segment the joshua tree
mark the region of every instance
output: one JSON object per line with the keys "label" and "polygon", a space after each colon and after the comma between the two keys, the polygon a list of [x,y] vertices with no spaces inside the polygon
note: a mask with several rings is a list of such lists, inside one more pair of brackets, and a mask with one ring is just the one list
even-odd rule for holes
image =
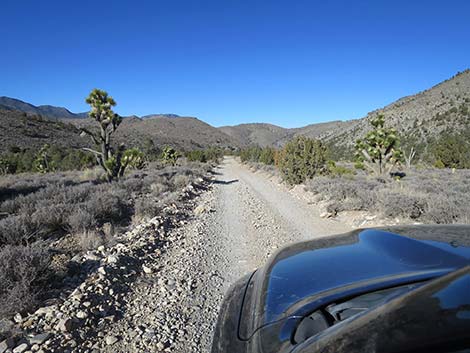
{"label": "joshua tree", "polygon": [[368,132],[362,140],[357,140],[356,145],[356,157],[358,161],[363,163],[366,168],[374,174],[379,176],[390,173],[395,165],[403,159],[403,152],[398,148],[399,140],[395,129],[385,127],[385,119],[383,115],[379,115],[370,121],[370,122],[374,129]]}
{"label": "joshua tree", "polygon": [[37,154],[35,159],[33,163],[35,169],[40,173],[46,173],[51,172],[55,170],[54,165],[54,163],[49,159],[51,159],[48,152],[50,147],[48,144],[45,144],[40,150]]}
{"label": "joshua tree", "polygon": [[173,166],[176,165],[177,161],[180,156],[178,152],[173,148],[169,146],[165,146],[162,153],[162,160],[167,164],[169,164]]}
{"label": "joshua tree", "polygon": [[116,104],[115,100],[105,91],[98,89],[93,89],[85,101],[91,106],[91,110],[88,114],[90,118],[95,120],[99,125],[99,132],[95,133],[85,128],[81,128],[82,136],[86,135],[90,136],[95,145],[99,147],[100,151],[88,148],[83,149],[95,154],[98,164],[105,170],[108,182],[123,175],[126,165],[122,163],[122,159],[125,149],[124,145],[120,145],[116,152],[113,151],[110,140],[111,136],[116,130],[122,121],[121,117],[114,113],[112,109]]}

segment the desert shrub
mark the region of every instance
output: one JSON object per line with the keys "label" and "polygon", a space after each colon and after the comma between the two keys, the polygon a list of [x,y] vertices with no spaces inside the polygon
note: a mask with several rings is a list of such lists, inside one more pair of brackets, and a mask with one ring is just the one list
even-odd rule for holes
{"label": "desert shrub", "polygon": [[262,151],[261,147],[255,146],[254,147],[250,147],[242,150],[240,152],[240,158],[242,162],[259,162]]}
{"label": "desert shrub", "polygon": [[276,150],[274,148],[266,147],[262,149],[259,158],[259,162],[268,165],[274,165],[275,159]]}
{"label": "desert shrub", "polygon": [[[429,195],[429,200],[428,207],[425,214],[424,219],[429,222],[434,223],[441,224],[464,223],[469,223],[468,215],[470,215],[470,206],[466,205],[467,201],[463,204],[456,203],[454,198],[444,198],[440,195],[437,196],[433,195]],[[465,212],[467,215],[467,220],[465,217]]]}
{"label": "desert shrub", "polygon": [[178,197],[178,192],[174,191],[170,191],[162,195],[161,196],[159,200],[160,203],[163,204],[173,204],[177,201]]}
{"label": "desert shrub", "polygon": [[316,194],[320,195],[322,199],[333,202],[330,208],[334,208],[336,212],[348,210],[366,210],[372,207],[376,204],[376,198],[375,191],[380,185],[380,183],[372,179],[365,178],[355,179],[340,177],[333,178],[325,176],[321,176],[312,179],[307,182],[306,189]]}
{"label": "desert shrub", "polygon": [[470,168],[470,147],[467,139],[463,135],[457,134],[443,134],[431,147],[432,152],[435,159],[435,164],[437,167],[456,168]]}
{"label": "desert shrub", "polygon": [[136,201],[135,208],[135,215],[139,220],[143,218],[156,216],[160,211],[161,209],[161,205],[158,201],[153,198],[149,197],[145,197]]}
{"label": "desert shrub", "polygon": [[68,225],[71,232],[74,233],[86,232],[86,231],[94,228],[96,224],[96,220],[94,215],[87,210],[81,207],[77,207],[73,213],[68,214],[66,221]]}
{"label": "desert shrub", "polygon": [[120,181],[122,187],[129,192],[141,192],[145,187],[144,178],[136,177],[137,176],[132,176]]}
{"label": "desert shrub", "polygon": [[80,173],[54,173],[25,175],[19,178],[11,176],[4,177],[0,182],[1,197],[0,202],[0,212],[6,213],[6,217],[0,219],[0,246],[8,244],[15,245],[28,244],[36,240],[59,236],[68,232],[79,233],[94,230],[107,222],[117,225],[125,225],[129,223],[136,207],[135,202],[147,193],[158,198],[160,205],[167,199],[172,202],[179,189],[185,186],[196,178],[204,175],[209,167],[196,163],[188,163],[185,165],[163,168],[155,166],[144,171],[137,170],[125,178],[112,183],[88,182],[79,182]]}
{"label": "desert shrub", "polygon": [[0,317],[11,315],[17,312],[23,312],[34,307],[42,294],[44,289],[44,284],[48,276],[49,255],[46,249],[38,243],[34,246],[19,246],[7,245],[0,249],[0,284]]}
{"label": "desert shrub", "polygon": [[241,150],[239,153],[241,161],[245,163],[247,162],[256,163],[262,163],[268,165],[273,165],[275,161],[276,150],[270,147],[266,147],[262,148],[258,146],[254,146]]}
{"label": "desert shrub", "polygon": [[193,150],[185,152],[185,156],[189,162],[198,162],[202,163],[211,162],[218,163],[220,159],[221,158],[222,158],[224,153],[222,149],[218,148],[207,148],[209,149],[199,150]]}
{"label": "desert shrub", "polygon": [[62,271],[49,262],[49,255],[38,246],[44,241],[47,246],[55,246],[57,240],[66,234],[71,233],[81,246],[71,250],[75,252],[94,249],[103,244],[112,244],[114,240],[112,235],[114,226],[127,226],[133,217],[154,217],[166,204],[178,201],[180,189],[184,186],[205,174],[210,166],[192,162],[185,162],[177,166],[163,166],[159,164],[152,164],[144,170],[133,170],[125,178],[109,183],[94,181],[81,182],[82,172],[11,175],[3,176],[0,181],[0,212],[5,213],[0,220],[0,305],[0,316],[32,308],[40,297],[42,289],[47,288],[42,281],[44,271],[49,271],[53,276]]}
{"label": "desert shrub", "polygon": [[[46,145],[38,152],[28,149],[16,149],[0,156],[0,175],[4,169],[9,174],[31,172],[44,172],[57,171],[80,170],[94,166],[96,163],[94,158],[90,155],[80,150],[52,145]],[[7,166],[8,168],[2,168],[2,161],[4,166]]]}
{"label": "desert shrub", "polygon": [[27,244],[34,237],[37,232],[33,223],[30,218],[28,214],[21,214],[19,215],[14,215],[0,220],[0,246],[7,245],[7,244],[14,245]]}
{"label": "desert shrub", "polygon": [[391,179],[383,180],[369,177],[360,172],[353,177],[349,176],[337,177],[325,176],[313,178],[306,183],[306,190],[316,194],[319,200],[328,202],[328,210],[334,212],[353,210],[361,210],[379,213],[387,217],[410,219],[428,223],[470,223],[470,204],[467,199],[470,192],[470,171],[458,170],[454,172],[447,170],[424,169],[418,171],[410,170],[405,177],[397,181]]}
{"label": "desert shrub", "polygon": [[182,188],[188,185],[190,181],[190,177],[187,175],[176,175],[173,179],[173,184],[178,188]]}
{"label": "desert shrub", "polygon": [[100,246],[106,244],[104,236],[97,232],[92,230],[87,230],[80,233],[79,234],[79,240],[81,248],[85,251],[90,250],[94,250],[96,249]]}
{"label": "desert shrub", "polygon": [[385,189],[381,189],[378,193],[378,198],[379,208],[384,216],[389,217],[399,217],[415,219],[420,218],[427,208],[427,204],[425,199],[415,192],[407,192]]}
{"label": "desert shrub", "polygon": [[99,192],[92,194],[86,202],[85,205],[86,210],[101,224],[109,222],[119,224],[130,218],[130,211],[129,206],[126,202],[128,196],[124,189],[112,189],[107,192]]}
{"label": "desert shrub", "polygon": [[59,231],[65,231],[67,215],[71,213],[74,205],[66,204],[51,204],[48,200],[44,200],[37,203],[37,208],[35,212],[31,214],[31,220],[35,227],[37,233],[40,237],[44,237],[49,234]]}
{"label": "desert shrub", "polygon": [[354,154],[354,148],[350,146],[346,146],[341,143],[338,143],[341,137],[332,140],[326,141],[327,151],[327,157],[329,160],[340,161],[351,161]]}
{"label": "desert shrub", "polygon": [[152,193],[158,195],[169,190],[170,188],[168,185],[168,184],[161,182],[155,182],[151,184],[150,187]]}
{"label": "desert shrub", "polygon": [[300,136],[289,142],[279,151],[276,162],[283,179],[290,184],[299,184],[310,178],[325,172],[326,155],[327,151],[325,146],[320,141]]}
{"label": "desert shrub", "polygon": [[142,147],[142,151],[146,157],[149,162],[154,162],[158,160],[161,156],[162,151],[160,150],[158,146],[155,145],[154,141],[150,138],[145,138],[141,146]]}
{"label": "desert shrub", "polygon": [[206,154],[207,161],[211,161],[217,163],[218,163],[221,158],[223,158],[224,154],[224,150],[220,148],[212,147],[205,150],[204,151],[205,155]]}
{"label": "desert shrub", "polygon": [[195,161],[204,163],[207,162],[207,157],[203,150],[192,150],[194,151],[189,151],[185,153],[185,155],[189,162],[190,161]]}
{"label": "desert shrub", "polygon": [[331,160],[327,161],[327,173],[333,176],[353,175],[356,173],[354,171],[346,167],[341,165],[337,165],[334,161]]}

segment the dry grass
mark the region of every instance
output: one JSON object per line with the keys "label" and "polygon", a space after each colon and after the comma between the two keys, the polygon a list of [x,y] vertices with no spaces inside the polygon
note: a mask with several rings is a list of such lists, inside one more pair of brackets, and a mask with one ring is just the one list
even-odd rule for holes
{"label": "dry grass", "polygon": [[205,175],[210,167],[199,163],[190,163],[169,168],[158,164],[152,164],[147,169],[130,173],[125,179],[112,183],[107,183],[91,177],[100,173],[78,172],[15,175],[0,178],[0,266],[0,284],[0,317],[33,307],[47,286],[46,279],[56,274],[50,262],[51,251],[60,252],[58,248],[52,249],[51,245],[71,234],[78,238],[78,247],[63,256],[73,257],[79,251],[95,249],[100,245],[112,243],[113,239],[114,229],[129,226],[132,220],[155,216],[168,203],[177,202],[177,196],[182,188],[196,179]]}
{"label": "dry grass", "polygon": [[328,177],[316,177],[306,183],[306,189],[318,195],[320,200],[329,202],[328,210],[332,212],[355,210],[361,210],[381,213],[384,217],[411,219],[419,222],[444,224],[459,223],[470,223],[470,170],[442,170],[431,169],[427,170],[415,170],[408,172],[406,176],[400,180],[389,179],[385,180],[376,179],[359,172],[356,176],[338,177],[334,178]]}

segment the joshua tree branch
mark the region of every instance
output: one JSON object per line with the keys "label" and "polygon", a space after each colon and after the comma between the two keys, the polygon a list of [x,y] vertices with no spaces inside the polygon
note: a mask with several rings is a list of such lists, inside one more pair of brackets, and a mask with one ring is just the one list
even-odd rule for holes
{"label": "joshua tree branch", "polygon": [[102,153],[89,148],[80,148],[85,151],[90,152],[98,156],[101,156],[102,158]]}
{"label": "joshua tree branch", "polygon": [[94,134],[90,131],[84,128],[80,128],[80,131],[82,131],[82,133],[89,135],[92,139],[95,144],[98,145],[100,143],[96,137],[95,134]]}

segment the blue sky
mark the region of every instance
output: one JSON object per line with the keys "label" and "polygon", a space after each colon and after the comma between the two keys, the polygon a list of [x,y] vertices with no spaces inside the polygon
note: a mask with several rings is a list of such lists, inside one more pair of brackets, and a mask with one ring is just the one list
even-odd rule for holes
{"label": "blue sky", "polygon": [[0,7],[0,33],[2,40],[0,56],[0,94],[21,99],[37,105],[46,104],[64,106],[75,112],[88,110],[84,98],[93,87],[106,89],[118,102],[116,110],[120,115],[162,113],[172,113],[198,117],[215,126],[248,122],[268,122],[288,127],[299,126],[322,121],[358,118],[401,97],[427,88],[470,66],[470,0],[315,1],[293,0],[288,1],[228,0],[106,1],[2,0]]}

